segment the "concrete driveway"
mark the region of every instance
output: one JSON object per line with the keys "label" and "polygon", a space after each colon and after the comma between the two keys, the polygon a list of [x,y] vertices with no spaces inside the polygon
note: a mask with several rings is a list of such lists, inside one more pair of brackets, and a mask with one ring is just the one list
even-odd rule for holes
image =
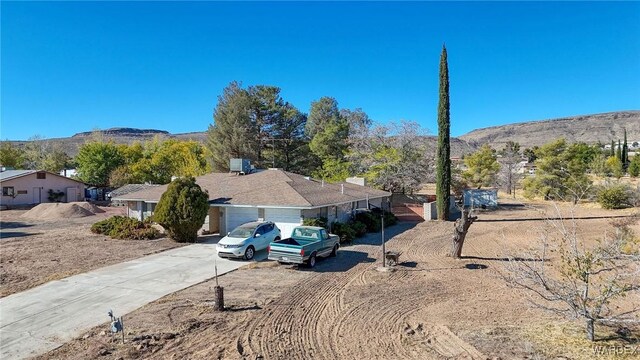
{"label": "concrete driveway", "polygon": [[[53,349],[78,336],[90,328],[109,321],[108,312],[111,308],[116,316],[121,316],[161,297],[214,277],[214,257],[217,261],[219,276],[247,264],[247,262],[222,259],[218,258],[215,251],[216,238],[206,243],[190,245],[107,267],[86,273],[47,283],[38,287],[0,299],[0,359],[19,359],[41,354]],[[256,260],[264,260],[267,256],[266,250],[256,253]]]}

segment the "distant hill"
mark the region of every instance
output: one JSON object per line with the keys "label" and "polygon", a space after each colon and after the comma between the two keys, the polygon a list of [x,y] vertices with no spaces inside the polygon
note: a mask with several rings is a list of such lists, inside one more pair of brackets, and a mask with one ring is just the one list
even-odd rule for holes
{"label": "distant hill", "polygon": [[486,143],[497,149],[502,148],[506,142],[510,140],[518,143],[524,148],[544,144],[550,141],[563,137],[570,142],[602,143],[607,144],[614,140],[623,139],[623,133],[626,128],[628,141],[640,141],[640,111],[623,111],[589,115],[585,115],[538,121],[526,122],[478,129],[458,137],[473,146],[479,146]]}
{"label": "distant hill", "polygon": [[[451,138],[451,156],[456,157],[473,152],[484,143],[488,143],[496,149],[502,148],[506,142],[510,140],[518,142],[524,148],[542,144],[561,137],[566,138],[569,142],[583,141],[589,143],[601,142],[607,145],[612,140],[623,139],[623,129],[627,130],[629,142],[640,141],[640,111],[621,111],[601,114],[577,116],[558,119],[528,122],[491,127],[475,130],[457,138]],[[172,134],[166,131],[153,129],[119,128],[77,133],[71,137],[47,139],[46,141],[60,144],[68,155],[73,157],[77,154],[79,146],[91,139],[94,133],[99,133],[104,139],[120,143],[130,144],[136,141],[144,141],[157,137],[164,139],[171,138],[185,140],[194,140],[202,143],[206,142],[206,131],[177,134]],[[427,136],[427,142],[435,157],[436,136]],[[29,141],[10,141],[15,144],[24,145]]]}

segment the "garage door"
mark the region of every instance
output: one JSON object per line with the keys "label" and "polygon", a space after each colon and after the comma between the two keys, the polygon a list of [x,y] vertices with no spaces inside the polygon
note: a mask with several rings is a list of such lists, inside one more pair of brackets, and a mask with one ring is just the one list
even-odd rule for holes
{"label": "garage door", "polygon": [[230,232],[238,226],[245,223],[258,220],[258,212],[257,208],[225,208],[226,216],[226,222],[227,226],[226,228],[226,232]]}
{"label": "garage door", "polygon": [[281,231],[282,237],[285,238],[290,237],[293,229],[301,224],[301,219],[300,210],[290,209],[270,209],[266,208],[265,211],[265,220],[274,222]]}

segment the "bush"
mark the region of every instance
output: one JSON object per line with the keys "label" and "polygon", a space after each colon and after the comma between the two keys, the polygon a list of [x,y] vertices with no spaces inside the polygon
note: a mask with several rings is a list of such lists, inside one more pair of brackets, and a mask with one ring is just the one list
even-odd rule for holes
{"label": "bush", "polygon": [[367,228],[365,224],[361,222],[357,221],[351,223],[351,227],[355,232],[356,237],[361,237],[367,234]]}
{"label": "bush", "polygon": [[381,220],[380,216],[375,214],[371,212],[362,212],[356,214],[355,220],[364,224],[368,232],[377,232],[381,230]]}
{"label": "bush", "polygon": [[177,242],[195,242],[197,238],[197,232],[202,226],[209,210],[208,193],[202,190],[193,177],[177,178],[170,183],[167,189],[162,195],[153,216],[153,220],[165,228],[169,236]]}
{"label": "bush", "polygon": [[356,235],[356,231],[352,228],[350,224],[346,223],[334,222],[332,225],[332,232],[340,237],[340,242],[351,242],[355,239]]}
{"label": "bush", "polygon": [[629,198],[628,189],[625,185],[619,184],[611,185],[603,187],[598,194],[598,201],[604,209],[618,209],[626,207],[629,205]]}
{"label": "bush", "polygon": [[303,221],[303,225],[306,226],[313,226],[322,227],[328,230],[328,219],[325,217],[320,217],[316,218],[304,218]]}
{"label": "bush", "polygon": [[91,226],[91,231],[94,233],[107,235],[116,239],[142,240],[147,239],[153,239],[159,236],[159,232],[148,223],[139,221],[132,218],[121,216],[116,216],[97,222]]}
{"label": "bush", "polygon": [[386,211],[384,213],[384,221],[385,227],[394,225],[397,223],[398,219],[393,213]]}

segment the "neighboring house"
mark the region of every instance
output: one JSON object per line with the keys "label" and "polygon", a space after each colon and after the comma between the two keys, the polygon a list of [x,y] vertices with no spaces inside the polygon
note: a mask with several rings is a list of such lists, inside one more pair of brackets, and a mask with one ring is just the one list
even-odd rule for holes
{"label": "neighboring house", "polygon": [[154,184],[127,184],[112,191],[107,193],[106,196],[107,198],[112,200],[111,205],[114,206],[125,206],[127,205],[126,201],[113,200],[116,198],[121,198],[126,195],[132,193],[143,190],[159,186],[160,185]]}
{"label": "neighboring house", "polygon": [[[326,217],[330,223],[337,221],[343,222],[349,220],[354,210],[360,208],[380,207],[387,208],[391,193],[351,183],[332,184],[277,169],[270,169],[244,175],[238,175],[231,173],[212,173],[196,178],[196,182],[209,194],[210,211],[204,228],[211,233],[225,234],[243,223],[258,220],[272,221],[279,227],[283,235],[289,237],[293,228],[301,224],[304,218]],[[167,188],[167,184],[115,197],[111,200],[126,201],[128,216],[142,220],[152,214],[162,194]]]}
{"label": "neighboring house", "polygon": [[82,201],[84,196],[85,186],[83,182],[46,171],[26,170],[8,170],[0,172],[0,183],[2,190],[2,195],[0,199],[0,204],[9,206],[16,205],[25,205],[49,202],[49,192],[60,193],[59,201],[65,202]]}
{"label": "neighboring house", "polygon": [[464,207],[469,207],[475,209],[485,209],[489,208],[494,209],[498,207],[498,200],[497,189],[467,189],[463,191]]}

